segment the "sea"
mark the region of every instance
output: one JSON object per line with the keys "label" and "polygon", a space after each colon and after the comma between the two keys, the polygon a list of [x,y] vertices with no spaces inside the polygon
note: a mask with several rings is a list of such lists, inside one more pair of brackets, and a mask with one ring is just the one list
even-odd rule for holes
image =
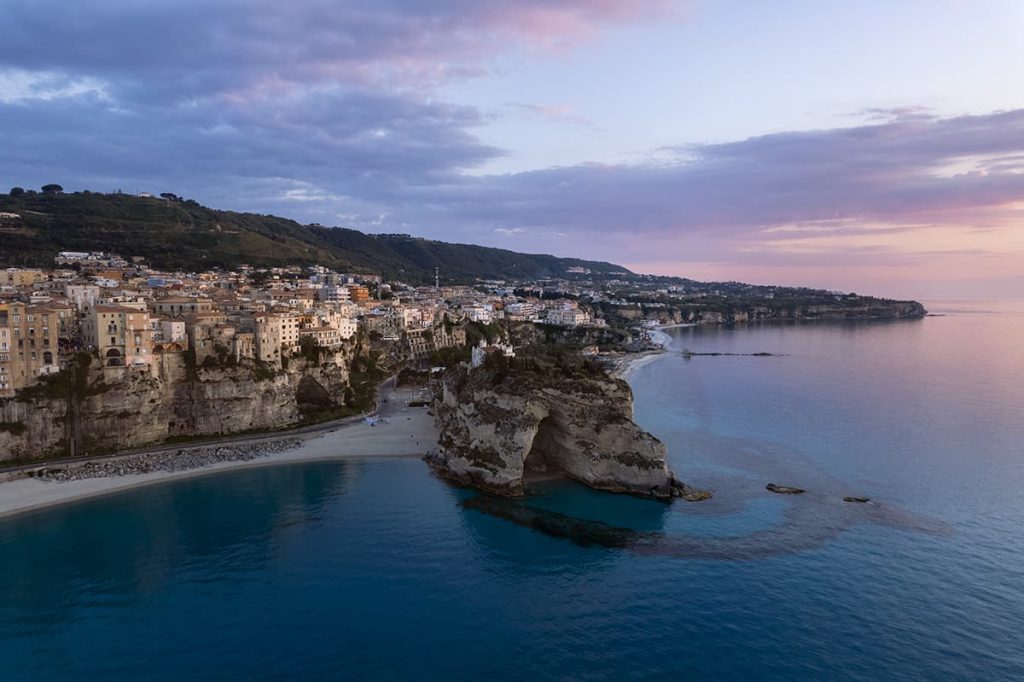
{"label": "sea", "polygon": [[[712,501],[666,503],[591,491],[569,482],[540,482],[524,500],[494,500],[438,481],[418,459],[357,460],[277,466],[206,475],[0,520],[0,680],[646,680],[1024,680],[1024,305],[1015,301],[927,302],[931,316],[915,321],[776,324],[671,329],[670,351],[637,368],[632,377],[637,421],[666,443],[672,467],[683,481],[714,492]],[[767,492],[767,483],[804,488],[800,496]]]}

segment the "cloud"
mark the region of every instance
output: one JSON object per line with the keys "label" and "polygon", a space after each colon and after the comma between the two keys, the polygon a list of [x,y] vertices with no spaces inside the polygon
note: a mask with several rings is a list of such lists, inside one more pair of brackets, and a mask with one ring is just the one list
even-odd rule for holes
{"label": "cloud", "polygon": [[767,228],[841,220],[851,225],[860,222],[945,222],[945,214],[961,221],[972,215],[979,226],[1000,207],[1024,199],[1024,164],[1019,154],[1024,150],[1024,109],[981,116],[891,122],[840,129],[772,134],[729,143],[684,146],[678,162],[626,166],[586,164],[471,180],[449,189],[452,212],[468,220],[591,232],[692,233],[718,236],[748,234]]}
{"label": "cloud", "polygon": [[14,69],[0,71],[0,104],[9,104],[16,103],[29,104],[35,101],[49,101],[54,99],[90,96],[108,100],[108,85],[100,80],[90,77],[75,78],[63,74],[51,72],[32,72]]}
{"label": "cloud", "polygon": [[143,3],[121,0],[7,0],[0,16],[0,63],[27,71],[64,73],[74,77],[95,77],[114,82],[121,100],[159,99],[163,101],[223,95],[242,97],[325,84],[419,86],[484,73],[488,59],[510,48],[541,50],[564,49],[588,39],[607,25],[671,13],[676,3],[666,0],[528,0],[511,3],[504,0],[312,0],[284,3],[277,0],[149,0]]}
{"label": "cloud", "polygon": [[242,107],[221,107],[209,102],[180,107],[142,107],[126,111],[97,98],[38,101],[34,106],[0,105],[0,128],[5,129],[4,168],[12,177],[45,166],[50,174],[81,179],[82,184],[97,189],[94,180],[159,184],[206,197],[234,178],[278,186],[272,195],[280,196],[294,190],[309,191],[295,182],[307,183],[331,194],[373,196],[400,185],[411,186],[431,182],[491,159],[501,151],[481,143],[469,131],[483,120],[475,109],[438,103],[430,104],[408,96],[330,89],[296,96],[256,101]]}
{"label": "cloud", "polygon": [[894,107],[876,107],[864,108],[852,114],[852,116],[870,121],[895,121],[926,120],[935,118],[934,110],[929,107],[913,105]]}
{"label": "cloud", "polygon": [[[971,247],[977,259],[1000,250],[1017,255],[1024,200],[1024,109],[945,119],[920,106],[862,109],[854,126],[822,130],[783,132],[718,144],[678,144],[652,150],[649,163],[579,164],[504,175],[480,175],[481,166],[506,152],[482,141],[476,131],[490,119],[477,108],[440,101],[436,85],[488,73],[495,59],[511,51],[547,52],[570,49],[613,25],[664,17],[680,3],[613,0],[389,0],[274,2],[267,0],[76,0],[8,0],[0,19],[0,131],[0,180],[18,186],[57,182],[71,188],[173,191],[217,206],[279,213],[305,220],[468,241],[499,243],[516,234],[534,250],[548,250],[627,262],[837,263],[854,259],[906,263],[913,241],[934,240],[944,254]],[[509,103],[506,109],[571,125],[591,125],[563,104]]]}
{"label": "cloud", "polygon": [[510,110],[562,123],[594,129],[598,128],[593,122],[585,117],[574,114],[571,108],[566,104],[548,105],[508,102],[505,106]]}

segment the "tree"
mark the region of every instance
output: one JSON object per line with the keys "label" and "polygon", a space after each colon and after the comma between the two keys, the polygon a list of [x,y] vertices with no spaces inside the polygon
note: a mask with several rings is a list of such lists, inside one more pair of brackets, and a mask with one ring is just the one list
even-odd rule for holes
{"label": "tree", "polygon": [[20,187],[12,187],[9,192],[9,195],[13,197],[17,197],[24,196],[25,192],[24,188]]}
{"label": "tree", "polygon": [[44,194],[58,194],[63,192],[63,187],[58,184],[48,184],[42,186],[41,189]]}

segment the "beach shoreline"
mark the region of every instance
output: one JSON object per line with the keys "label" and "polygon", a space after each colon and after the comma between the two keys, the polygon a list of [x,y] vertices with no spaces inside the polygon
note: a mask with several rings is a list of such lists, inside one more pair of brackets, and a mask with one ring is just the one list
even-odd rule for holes
{"label": "beach shoreline", "polygon": [[660,346],[659,348],[637,352],[616,359],[610,373],[613,377],[629,381],[636,371],[665,354],[671,343],[671,337],[662,330],[679,327],[694,326],[689,324],[676,324],[651,328],[649,332],[652,342]]}
{"label": "beach shoreline", "polygon": [[[235,459],[178,471],[155,471],[147,473],[91,477],[59,482],[30,477],[0,483],[0,519],[51,507],[104,496],[138,488],[196,477],[259,467],[327,461],[406,457],[421,457],[437,444],[437,433],[432,417],[424,407],[409,407],[398,391],[389,396],[388,409],[375,421],[365,421],[341,424],[337,428],[313,434],[298,435],[282,432],[278,441],[299,441],[295,447],[248,459]],[[180,450],[189,451],[211,448],[211,444],[200,443]],[[244,443],[235,443],[232,447],[246,447]],[[56,462],[53,467],[69,468]],[[70,466],[84,466],[84,462]]]}

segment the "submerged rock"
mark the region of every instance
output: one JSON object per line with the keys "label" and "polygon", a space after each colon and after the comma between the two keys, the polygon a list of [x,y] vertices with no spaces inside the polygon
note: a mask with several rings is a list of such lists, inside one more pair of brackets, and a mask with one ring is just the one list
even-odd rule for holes
{"label": "submerged rock", "polygon": [[773,483],[766,484],[766,489],[771,492],[779,494],[788,494],[792,495],[805,493],[805,490],[797,487],[785,486],[778,485]]}
{"label": "submerged rock", "polygon": [[633,397],[628,383],[599,373],[565,376],[561,374],[513,369],[499,370],[485,366],[474,369],[461,367],[450,370],[444,376],[433,408],[440,433],[440,449],[426,458],[439,473],[459,483],[503,495],[522,496],[524,478],[532,473],[557,472],[595,489],[666,499],[677,497],[692,501],[710,498],[710,493],[697,490],[677,480],[666,464],[664,444],[632,421]]}

